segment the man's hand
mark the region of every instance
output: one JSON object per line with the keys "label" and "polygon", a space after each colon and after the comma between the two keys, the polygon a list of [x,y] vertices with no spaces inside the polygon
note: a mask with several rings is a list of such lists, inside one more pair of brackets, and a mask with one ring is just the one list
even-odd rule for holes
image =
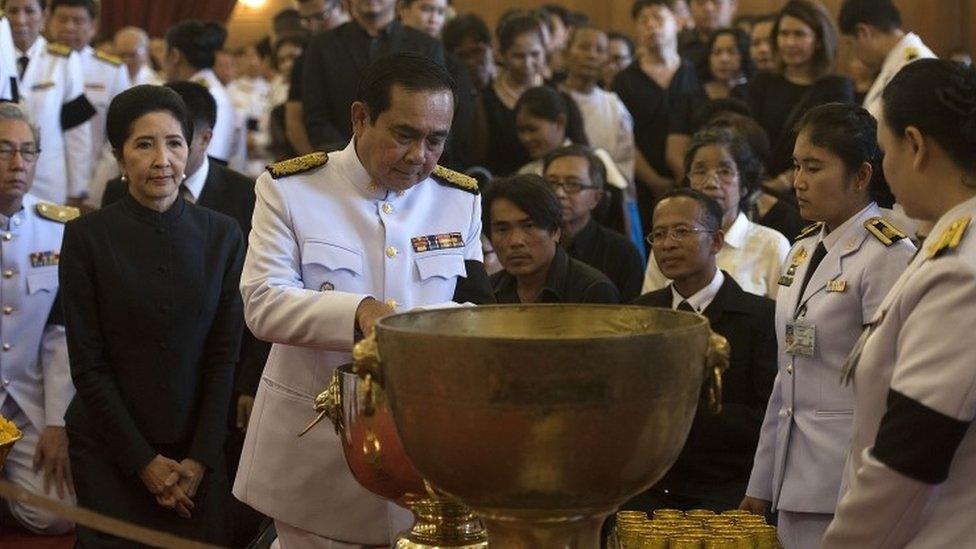
{"label": "man's hand", "polygon": [[355,315],[356,321],[356,325],[364,336],[370,335],[374,329],[377,322],[380,318],[396,313],[394,309],[388,305],[377,300],[369,296],[361,302],[358,307]]}
{"label": "man's hand", "polygon": [[765,515],[771,505],[770,501],[754,498],[749,496],[745,496],[739,505],[739,509],[744,510],[757,515]]}
{"label": "man's hand", "polygon": [[52,484],[57,490],[58,499],[63,499],[66,492],[73,495],[74,490],[68,454],[68,441],[65,428],[57,426],[47,426],[42,431],[38,441],[33,459],[33,472],[37,473],[43,470],[44,480],[44,493],[49,495]]}
{"label": "man's hand", "polygon": [[205,467],[200,462],[187,458],[178,464],[178,469],[172,472],[166,480],[165,486],[168,488],[178,487],[188,498],[194,498],[205,471]]}
{"label": "man's hand", "polygon": [[236,426],[240,431],[245,432],[247,428],[249,420],[254,404],[255,400],[254,396],[243,394],[239,394],[236,405]]}
{"label": "man's hand", "polygon": [[194,506],[192,501],[179,486],[178,482],[174,482],[168,487],[167,482],[175,472],[178,477],[183,468],[180,463],[160,455],[156,455],[139,473],[140,478],[150,493],[156,496],[157,503],[164,507],[177,510],[178,515],[189,519],[189,512]]}

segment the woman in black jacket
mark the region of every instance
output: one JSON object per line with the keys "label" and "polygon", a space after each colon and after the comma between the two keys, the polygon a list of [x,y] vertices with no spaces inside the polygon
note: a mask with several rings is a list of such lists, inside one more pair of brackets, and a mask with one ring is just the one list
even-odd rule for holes
{"label": "woman in black jacket", "polygon": [[[243,238],[234,219],[184,201],[180,192],[192,129],[185,104],[175,92],[163,87],[137,86],[114,98],[107,115],[108,137],[129,187],[125,199],[66,225],[60,270],[71,370],[77,392],[65,417],[79,506],[185,537],[216,543],[224,541],[224,503],[229,495],[223,459],[223,445],[241,331],[241,300],[237,289],[243,260]],[[77,536],[82,547],[110,547],[127,543],[81,527]]]}

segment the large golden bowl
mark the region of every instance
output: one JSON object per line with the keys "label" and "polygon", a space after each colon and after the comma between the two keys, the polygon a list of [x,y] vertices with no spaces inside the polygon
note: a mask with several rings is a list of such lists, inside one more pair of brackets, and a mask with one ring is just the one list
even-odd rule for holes
{"label": "large golden bowl", "polygon": [[460,500],[484,518],[492,547],[597,547],[599,524],[614,508],[657,482],[677,458],[691,426],[706,375],[710,335],[708,321],[699,315],[635,306],[567,305],[514,305],[420,311],[386,317],[376,325],[377,362],[371,364],[370,353],[359,352],[357,368],[361,376],[368,373],[384,386],[400,438],[412,464],[435,486]]}

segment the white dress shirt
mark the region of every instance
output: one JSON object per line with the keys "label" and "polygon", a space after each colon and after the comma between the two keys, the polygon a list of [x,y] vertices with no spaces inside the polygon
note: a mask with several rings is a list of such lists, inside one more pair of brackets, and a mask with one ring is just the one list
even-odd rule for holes
{"label": "white dress shirt", "polygon": [[[591,150],[602,162],[606,171],[608,184],[624,191],[628,189],[629,182],[620,170],[608,152],[600,148],[596,148]],[[542,176],[544,175],[544,159],[535,159],[524,165],[518,170],[517,174],[532,174]],[[572,141],[567,138],[561,146],[564,147],[573,145]]]}
{"label": "white dress shirt", "polygon": [[863,105],[877,120],[882,113],[882,93],[887,85],[904,66],[915,60],[923,58],[933,58],[937,56],[922,41],[918,35],[911,33],[907,33],[887,55],[880,72],[865,97]]}
{"label": "white dress shirt", "polygon": [[[775,298],[782,265],[786,258],[790,248],[789,241],[777,231],[750,221],[741,211],[734,222],[725,234],[724,245],[717,255],[716,259],[718,268],[729,273],[738,284],[746,291],[757,295]],[[669,281],[659,269],[652,252],[647,267],[642,293],[653,291],[667,286]]]}
{"label": "white dress shirt", "polygon": [[587,137],[593,148],[602,148],[608,152],[620,170],[629,181],[633,181],[635,166],[635,147],[633,133],[633,121],[632,116],[617,94],[597,87],[587,94],[562,87],[578,105],[582,116]]}
{"label": "white dress shirt", "polygon": [[688,298],[682,296],[671,283],[672,301],[672,309],[677,309],[681,302],[686,301],[697,313],[702,313],[714,299],[724,283],[725,278],[721,269],[716,268],[714,276],[709,284]]}

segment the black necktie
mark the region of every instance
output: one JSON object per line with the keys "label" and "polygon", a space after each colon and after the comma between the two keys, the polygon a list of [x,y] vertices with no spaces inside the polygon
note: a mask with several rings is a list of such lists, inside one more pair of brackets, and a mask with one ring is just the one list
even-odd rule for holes
{"label": "black necktie", "polygon": [[22,56],[17,59],[17,64],[19,76],[20,79],[23,79],[25,72],[29,62],[29,58],[26,56]]}
{"label": "black necktie", "polygon": [[808,283],[816,269],[825,256],[827,251],[822,241],[818,244],[812,257],[811,257],[809,266],[806,272],[802,283],[800,287],[799,295],[801,300]]}
{"label": "black necktie", "polygon": [[697,312],[686,300],[682,300],[677,307],[677,310],[685,311],[690,312],[697,313]]}

